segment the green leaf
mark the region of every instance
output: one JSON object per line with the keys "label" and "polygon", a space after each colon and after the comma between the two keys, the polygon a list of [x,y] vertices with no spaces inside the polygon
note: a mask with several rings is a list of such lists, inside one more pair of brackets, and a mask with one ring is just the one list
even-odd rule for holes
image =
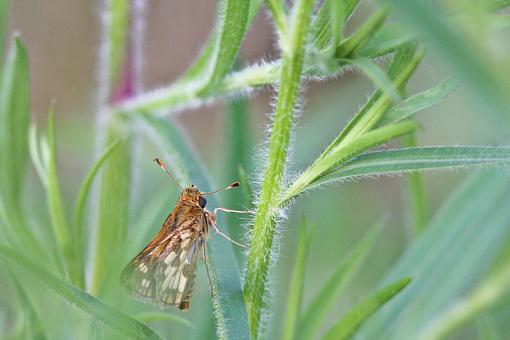
{"label": "green leaf", "polygon": [[[249,337],[249,326],[242,291],[240,276],[235,255],[230,242],[212,232],[207,244],[209,263],[213,293],[213,299],[214,315],[216,319],[217,333],[222,337],[234,339],[243,339]],[[170,160],[167,164],[181,181],[185,183],[193,183],[205,192],[213,189],[203,167],[197,159],[182,134],[169,120],[146,115],[141,118],[149,130],[147,136],[164,151],[164,159]],[[211,195],[208,199],[208,206],[219,206],[219,201]],[[219,219],[219,225],[223,233],[228,234],[228,228],[223,227],[225,219]]]}
{"label": "green leaf", "polygon": [[404,46],[409,44],[416,40],[416,36],[411,32],[398,23],[391,23],[380,28],[369,40],[366,44],[358,49],[354,54],[355,57],[364,57],[373,58],[382,56],[396,51]]}
{"label": "green leaf", "polygon": [[[112,142],[94,164],[88,172],[80,188],[76,201],[75,209],[74,210],[73,223],[75,239],[75,247],[78,258],[77,262],[83,266],[79,271],[83,273],[85,268],[83,268],[86,261],[86,236],[84,232],[84,217],[86,209],[86,205],[93,182],[97,174],[103,165],[117,147],[121,145],[121,140]],[[83,289],[83,286],[79,287]]]}
{"label": "green leaf", "polygon": [[280,195],[278,204],[282,205],[306,191],[316,186],[330,181],[330,175],[333,173],[346,162],[352,159],[363,152],[369,149],[399,137],[418,130],[418,125],[412,121],[404,121],[396,124],[387,126],[368,132],[354,140],[349,144],[338,144],[333,148],[323,157],[315,161],[308,169],[301,173],[289,187]]}
{"label": "green leaf", "polygon": [[339,5],[343,8],[343,15],[341,19],[341,26],[335,27],[333,21],[332,11],[333,11],[332,7],[333,1],[323,1],[322,5],[319,10],[318,14],[314,19],[312,23],[313,44],[319,51],[327,48],[327,44],[335,41],[334,37],[335,33],[331,30],[338,29],[337,33],[341,32],[342,28],[351,16],[359,2],[358,0],[342,0],[342,4]]}
{"label": "green leaf", "polygon": [[34,256],[42,262],[49,262],[40,242],[34,236],[22,211],[22,195],[24,187],[26,170],[28,165],[28,140],[30,116],[30,85],[27,52],[19,38],[15,37],[8,54],[5,65],[2,70],[0,88],[0,217],[4,222],[3,234],[13,246],[27,249],[34,252]]}
{"label": "green leaf", "polygon": [[510,211],[507,206],[510,199],[510,174],[506,171],[490,171],[470,177],[460,188],[455,191],[434,217],[419,238],[412,244],[390,272],[384,282],[391,282],[400,276],[411,275],[414,283],[389,306],[370,319],[359,335],[363,338],[416,338],[421,328],[450,306],[456,300],[470,290],[485,274],[502,248],[503,242],[510,232]]}
{"label": "green leaf", "polygon": [[396,174],[414,171],[444,169],[464,168],[476,166],[502,165],[510,164],[510,147],[492,147],[462,146],[456,147],[440,146],[438,147],[418,147],[369,152],[359,156],[314,183],[314,185],[320,185],[333,180],[348,180],[359,177]]}
{"label": "green leaf", "polygon": [[289,281],[289,285],[287,297],[287,305],[283,323],[282,339],[287,340],[295,339],[295,334],[297,327],[300,312],[304,286],[305,270],[307,256],[309,249],[313,230],[308,232],[305,216],[302,216],[299,241],[297,248],[294,267]]}
{"label": "green leaf", "polygon": [[496,121],[509,123],[508,107],[510,107],[510,100],[508,94],[507,80],[503,73],[491,65],[498,64],[489,58],[489,51],[480,50],[480,45],[472,41],[458,28],[458,24],[454,21],[449,21],[446,17],[439,15],[440,9],[436,4],[414,0],[392,0],[391,2],[398,11],[403,21],[409,26],[415,29],[439,54],[450,67],[456,76],[470,91],[473,98],[482,112],[492,114]]}
{"label": "green leaf", "polygon": [[388,125],[402,120],[408,118],[418,112],[426,109],[438,104],[439,103],[448,96],[457,88],[458,83],[452,79],[448,79],[443,81],[431,88],[409,97],[392,108],[386,113],[384,115],[378,125],[379,126]]}
{"label": "green leaf", "polygon": [[335,54],[335,58],[350,58],[358,49],[362,48],[381,27],[383,25],[387,18],[389,11],[387,6],[384,6],[375,12],[366,20],[363,23],[353,34],[341,42],[336,49]]}
{"label": "green leaf", "polygon": [[107,326],[123,335],[134,338],[153,339],[161,339],[158,335],[148,327],[142,323],[130,317],[114,308],[103,303],[99,300],[81,290],[74,287],[51,274],[40,267],[12,248],[0,245],[0,255],[29,271],[37,280],[68,302],[92,317],[96,321]]}
{"label": "green leaf", "polygon": [[298,102],[298,96],[303,67],[309,24],[314,4],[314,0],[299,0],[294,3],[289,22],[289,48],[283,50],[283,59],[280,83],[270,139],[266,166],[264,171],[252,233],[248,255],[244,292],[250,323],[251,338],[258,338],[260,316],[264,304],[263,301],[266,291],[268,268],[275,230],[274,216],[277,199],[280,192],[284,173],[294,116]]}
{"label": "green leaf", "polygon": [[198,81],[198,89],[207,91],[213,88],[213,83],[221,80],[232,67],[247,29],[255,17],[260,8],[262,1],[258,0],[242,0],[238,1],[232,0],[221,0],[218,7],[216,22],[215,27],[210,37],[201,54],[178,82],[177,84],[197,86],[191,83]]}
{"label": "green leaf", "polygon": [[329,315],[329,311],[337,300],[340,294],[347,284],[356,274],[373,247],[381,229],[382,225],[378,224],[369,231],[364,237],[349,253],[342,261],[338,267],[303,313],[300,319],[299,328],[297,334],[300,339],[310,339],[314,338]]}
{"label": "green leaf", "polygon": [[20,281],[16,276],[13,270],[7,266],[17,293],[19,304],[23,306],[24,310],[25,322],[24,322],[27,333],[34,339],[43,340],[47,339],[44,329],[43,325],[39,317],[38,313],[27,292]]}
{"label": "green leaf", "polygon": [[30,117],[30,88],[28,62],[28,55],[19,38],[15,38],[3,69],[0,87],[0,197],[6,211],[13,211],[17,214],[21,214],[21,197],[27,165],[28,147],[28,136]]}
{"label": "green leaf", "polygon": [[130,172],[131,162],[131,143],[129,139],[129,133],[119,117],[112,118],[109,123],[107,139],[107,145],[119,140],[123,140],[119,146],[114,150],[105,164],[102,175],[99,193],[99,209],[98,213],[96,249],[92,287],[92,291],[96,294],[104,294],[103,288],[108,276],[115,276],[119,273],[111,268],[116,255],[122,248],[126,239],[128,223],[128,213],[130,198],[131,176]]}
{"label": "green leaf", "polygon": [[57,167],[57,149],[55,125],[54,107],[52,106],[49,111],[48,124],[48,139],[45,148],[48,152],[48,158],[45,167],[48,182],[46,188],[50,215],[54,233],[59,247],[59,252],[63,255],[68,275],[72,283],[81,287],[84,287],[84,273],[79,271],[80,266],[77,262],[77,256],[71,229],[66,217],[62,198],[60,190],[59,177]]}
{"label": "green leaf", "polygon": [[184,318],[177,315],[164,312],[160,311],[149,311],[147,312],[141,312],[135,315],[136,319],[144,323],[159,321],[169,321],[178,323],[186,326],[190,328],[195,328],[195,326],[188,320]]}
{"label": "green leaf", "polygon": [[286,37],[288,27],[287,26],[287,15],[286,10],[287,12],[286,4],[281,0],[267,0],[266,3],[269,10],[270,11],[278,33],[280,45],[286,46],[286,42],[287,36]]}
{"label": "green leaf", "polygon": [[250,182],[249,182],[245,171],[243,167],[239,167],[239,180],[243,191],[249,206],[252,207],[255,196],[253,189]]}
{"label": "green leaf", "polygon": [[491,307],[500,302],[502,297],[509,292],[510,282],[510,265],[504,268],[500,268],[497,272],[481,282],[474,290],[448,307],[441,313],[428,322],[421,330],[418,337],[420,339],[440,339],[445,337],[461,326],[472,320],[478,315],[486,311]]}
{"label": "green leaf", "polygon": [[400,101],[401,97],[397,90],[394,86],[391,79],[390,79],[377,64],[373,63],[367,58],[357,58],[355,59],[339,59],[339,61],[353,65],[357,67],[365,73],[376,86],[388,96],[392,98],[395,101]]}
{"label": "green leaf", "polygon": [[[393,103],[391,97],[378,90],[370,98],[361,109],[357,112],[340,133],[319,157],[317,161],[319,161],[327,155],[333,148],[342,143],[348,145],[352,140],[375,127],[381,118],[391,107]],[[401,49],[396,53],[388,70],[388,75],[393,81],[394,87],[400,91],[403,89],[423,57],[424,53],[424,49],[413,46],[409,46]]]}
{"label": "green leaf", "polygon": [[328,340],[333,340],[350,339],[368,318],[404,289],[413,280],[410,278],[405,278],[375,292],[371,294],[358,303],[352,308],[324,335],[323,339]]}
{"label": "green leaf", "polygon": [[218,6],[217,17],[214,30],[211,35],[202,53],[177,84],[181,83],[185,87],[195,86],[199,93],[206,93],[213,90],[213,88],[219,85],[227,74],[232,68],[244,37],[249,21],[250,8],[250,0],[221,0]]}

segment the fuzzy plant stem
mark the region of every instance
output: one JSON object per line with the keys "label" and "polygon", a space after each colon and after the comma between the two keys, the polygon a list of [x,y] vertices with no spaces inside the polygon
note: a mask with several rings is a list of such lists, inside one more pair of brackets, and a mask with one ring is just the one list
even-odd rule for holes
{"label": "fuzzy plant stem", "polygon": [[244,291],[247,306],[252,338],[257,339],[258,333],[260,316],[263,305],[263,299],[266,292],[266,282],[271,250],[275,231],[275,219],[277,212],[277,197],[281,190],[281,185],[284,175],[286,159],[299,89],[305,51],[305,46],[308,26],[313,5],[313,0],[298,0],[295,5],[291,19],[291,26],[290,43],[287,50],[283,50],[283,62],[278,96],[269,146],[267,163],[263,178],[252,235],[251,244],[248,256],[247,268]]}

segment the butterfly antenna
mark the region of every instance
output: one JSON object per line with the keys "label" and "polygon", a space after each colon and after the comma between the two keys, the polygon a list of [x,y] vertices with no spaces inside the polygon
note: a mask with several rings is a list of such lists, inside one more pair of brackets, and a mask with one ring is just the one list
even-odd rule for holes
{"label": "butterfly antenna", "polygon": [[200,194],[205,195],[215,194],[216,193],[225,191],[236,187],[240,186],[240,184],[239,182],[235,182],[224,188],[209,192],[203,192]]}
{"label": "butterfly antenna", "polygon": [[175,182],[177,186],[183,190],[185,190],[184,189],[179,183],[177,179],[168,171],[166,166],[161,159],[155,157],[154,162],[162,168],[165,173],[171,180]]}

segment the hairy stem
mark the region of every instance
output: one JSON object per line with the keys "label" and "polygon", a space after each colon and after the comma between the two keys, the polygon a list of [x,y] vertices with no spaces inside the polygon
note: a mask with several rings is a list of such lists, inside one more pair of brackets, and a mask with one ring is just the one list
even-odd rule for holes
{"label": "hairy stem", "polygon": [[266,280],[269,263],[269,255],[271,251],[275,229],[274,223],[276,202],[281,189],[281,184],[284,174],[287,155],[294,115],[299,89],[300,79],[303,67],[304,51],[309,20],[314,0],[299,0],[295,5],[291,19],[291,30],[289,48],[283,51],[283,59],[280,85],[269,147],[268,159],[263,178],[253,230],[250,250],[248,256],[247,271],[245,285],[245,299],[247,304],[251,335],[254,339],[258,337],[259,320],[266,288]]}

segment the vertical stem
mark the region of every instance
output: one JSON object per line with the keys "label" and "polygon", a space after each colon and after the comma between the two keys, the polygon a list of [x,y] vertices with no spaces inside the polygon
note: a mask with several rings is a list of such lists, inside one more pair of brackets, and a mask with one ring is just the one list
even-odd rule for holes
{"label": "vertical stem", "polygon": [[[407,186],[410,197],[410,201],[414,230],[414,234],[417,235],[424,229],[428,219],[428,215],[427,198],[422,175],[418,172],[407,174]],[[417,146],[417,141],[416,132],[403,136],[402,142],[405,147],[412,147]]]}
{"label": "vertical stem", "polygon": [[263,306],[263,299],[266,292],[266,280],[275,229],[275,214],[277,197],[281,190],[281,185],[284,175],[287,153],[300,84],[300,79],[302,71],[306,38],[308,32],[309,20],[313,5],[313,0],[297,0],[291,18],[291,31],[288,49],[283,49],[283,62],[281,74],[281,79],[270,140],[267,163],[263,178],[248,258],[245,286],[245,298],[247,305],[252,338],[256,339],[258,335],[261,310]]}
{"label": "vertical stem", "polygon": [[92,287],[92,292],[98,294],[102,291],[108,276],[115,275],[108,269],[115,256],[126,238],[128,221],[128,213],[130,198],[131,176],[132,143],[125,138],[131,135],[130,128],[126,122],[112,114],[105,116],[108,112],[103,107],[126,100],[135,95],[140,86],[139,78],[141,65],[139,49],[143,35],[143,18],[144,0],[105,0],[105,18],[103,34],[103,47],[100,63],[100,82],[98,127],[100,136],[102,129],[106,130],[106,140],[98,143],[101,147],[120,139],[124,140],[114,152],[105,165],[101,181],[97,229],[97,238],[95,260]]}

